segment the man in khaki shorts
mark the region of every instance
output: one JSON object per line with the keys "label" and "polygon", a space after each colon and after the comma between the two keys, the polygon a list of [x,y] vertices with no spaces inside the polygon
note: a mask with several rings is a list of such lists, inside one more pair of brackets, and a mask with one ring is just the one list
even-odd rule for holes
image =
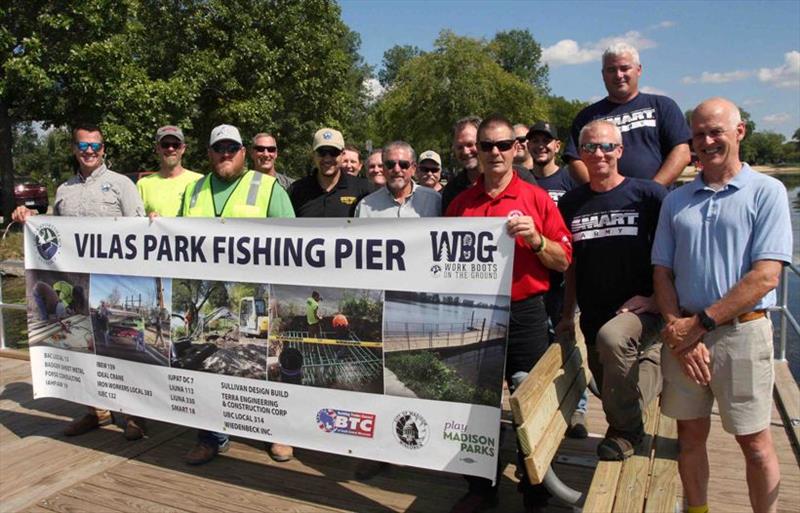
{"label": "man in khaki shorts", "polygon": [[662,359],[664,381],[662,403],[664,414],[678,419],[679,469],[690,513],[707,512],[709,468],[706,446],[712,406],[716,398],[724,430],[734,435],[744,455],[751,507],[758,512],[776,512],[780,475],[778,463],[769,428],[774,375],[772,363],[772,327],[765,311],[776,303],[775,291],[783,263],[792,262],[791,224],[786,190],[779,181],[758,173],[739,160],[739,146],[746,133],[737,105],[718,97],[701,102],[692,115],[692,140],[703,170],[693,181],[669,194],[662,206],[652,253],[655,294],[664,320]]}

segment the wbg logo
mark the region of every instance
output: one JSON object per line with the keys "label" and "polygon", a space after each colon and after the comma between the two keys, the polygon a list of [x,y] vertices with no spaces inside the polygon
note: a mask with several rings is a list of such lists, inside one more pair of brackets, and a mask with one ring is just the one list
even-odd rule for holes
{"label": "wbg logo", "polygon": [[333,409],[322,409],[317,413],[316,418],[318,427],[322,430],[329,433],[337,433],[372,438],[374,432],[375,414]]}
{"label": "wbg logo", "polygon": [[494,261],[494,254],[497,249],[492,233],[487,231],[477,233],[469,231],[462,231],[442,232],[430,231],[431,240],[432,256],[434,261],[440,261],[465,263],[474,262],[488,263]]}

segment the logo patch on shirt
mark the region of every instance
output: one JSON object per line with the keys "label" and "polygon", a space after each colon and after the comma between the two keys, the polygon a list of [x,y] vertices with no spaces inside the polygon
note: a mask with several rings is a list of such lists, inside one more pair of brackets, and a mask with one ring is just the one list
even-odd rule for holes
{"label": "logo patch on shirt", "polygon": [[340,196],[340,201],[342,204],[349,205],[353,205],[356,201],[357,198],[353,196],[342,196],[341,198]]}
{"label": "logo patch on shirt", "polygon": [[101,185],[101,190],[102,192],[106,192],[110,191],[112,187],[110,183],[106,182]]}
{"label": "logo patch on shirt", "polygon": [[518,210],[511,210],[507,215],[507,219],[512,219],[517,217],[521,217],[525,215],[522,211]]}

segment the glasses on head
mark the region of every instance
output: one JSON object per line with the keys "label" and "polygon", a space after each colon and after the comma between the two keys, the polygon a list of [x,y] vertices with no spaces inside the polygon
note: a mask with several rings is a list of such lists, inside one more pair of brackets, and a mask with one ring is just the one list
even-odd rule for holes
{"label": "glasses on head", "polygon": [[410,168],[412,164],[410,161],[404,160],[385,160],[384,165],[385,169],[390,170],[394,169],[395,165],[399,165],[402,170],[406,170]]}
{"label": "glasses on head", "polygon": [[161,141],[159,146],[163,149],[180,149],[183,145],[184,144],[178,141]]}
{"label": "glasses on head", "polygon": [[517,138],[516,136],[516,141],[522,144],[526,144],[527,140],[527,136],[518,136]]}
{"label": "glasses on head", "polygon": [[270,146],[254,145],[253,148],[257,153],[263,153],[265,152],[270,153],[274,153],[278,150],[276,146]]}
{"label": "glasses on head", "polygon": [[329,147],[321,147],[316,150],[316,154],[320,157],[324,157],[328,156],[333,157],[337,157],[341,154],[341,150],[335,148]]}
{"label": "glasses on head", "polygon": [[103,142],[76,142],[75,147],[81,152],[86,152],[90,148],[95,152],[99,152],[103,147]]}
{"label": "glasses on head", "polygon": [[509,140],[489,141],[480,141],[479,146],[480,150],[484,152],[491,152],[494,147],[497,147],[499,151],[503,152],[511,149],[516,141],[514,138]]}
{"label": "glasses on head", "polygon": [[238,152],[242,147],[241,143],[233,142],[217,142],[212,145],[211,148],[216,154],[234,153]]}
{"label": "glasses on head", "polygon": [[618,143],[604,142],[606,143],[585,143],[580,145],[580,147],[583,152],[591,154],[596,152],[599,147],[603,153],[610,153],[614,151],[617,147],[622,146]]}
{"label": "glasses on head", "polygon": [[706,132],[697,132],[692,134],[693,139],[699,140],[703,140],[707,137],[713,139],[717,139],[721,137],[728,130],[721,128],[714,128]]}
{"label": "glasses on head", "polygon": [[420,166],[418,171],[422,174],[432,173],[433,174],[440,172],[440,168],[438,167]]}

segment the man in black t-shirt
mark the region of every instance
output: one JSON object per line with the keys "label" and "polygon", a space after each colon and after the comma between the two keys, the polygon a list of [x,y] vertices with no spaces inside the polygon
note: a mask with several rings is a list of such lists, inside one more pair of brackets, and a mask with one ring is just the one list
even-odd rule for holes
{"label": "man in black t-shirt", "polygon": [[643,414],[650,401],[657,397],[661,389],[659,329],[662,323],[653,293],[650,253],[661,203],[667,192],[665,188],[653,181],[624,177],[618,171],[618,161],[623,152],[622,136],[616,125],[606,120],[595,120],[581,130],[579,141],[583,160],[587,165],[590,181],[565,194],[559,202],[559,209],[573,236],[573,261],[566,274],[566,288],[562,317],[556,332],[574,332],[575,301],[581,309],[580,326],[586,340],[590,368],[599,385],[609,430],[597,449],[599,458],[605,460],[621,460],[631,456],[644,437]]}

